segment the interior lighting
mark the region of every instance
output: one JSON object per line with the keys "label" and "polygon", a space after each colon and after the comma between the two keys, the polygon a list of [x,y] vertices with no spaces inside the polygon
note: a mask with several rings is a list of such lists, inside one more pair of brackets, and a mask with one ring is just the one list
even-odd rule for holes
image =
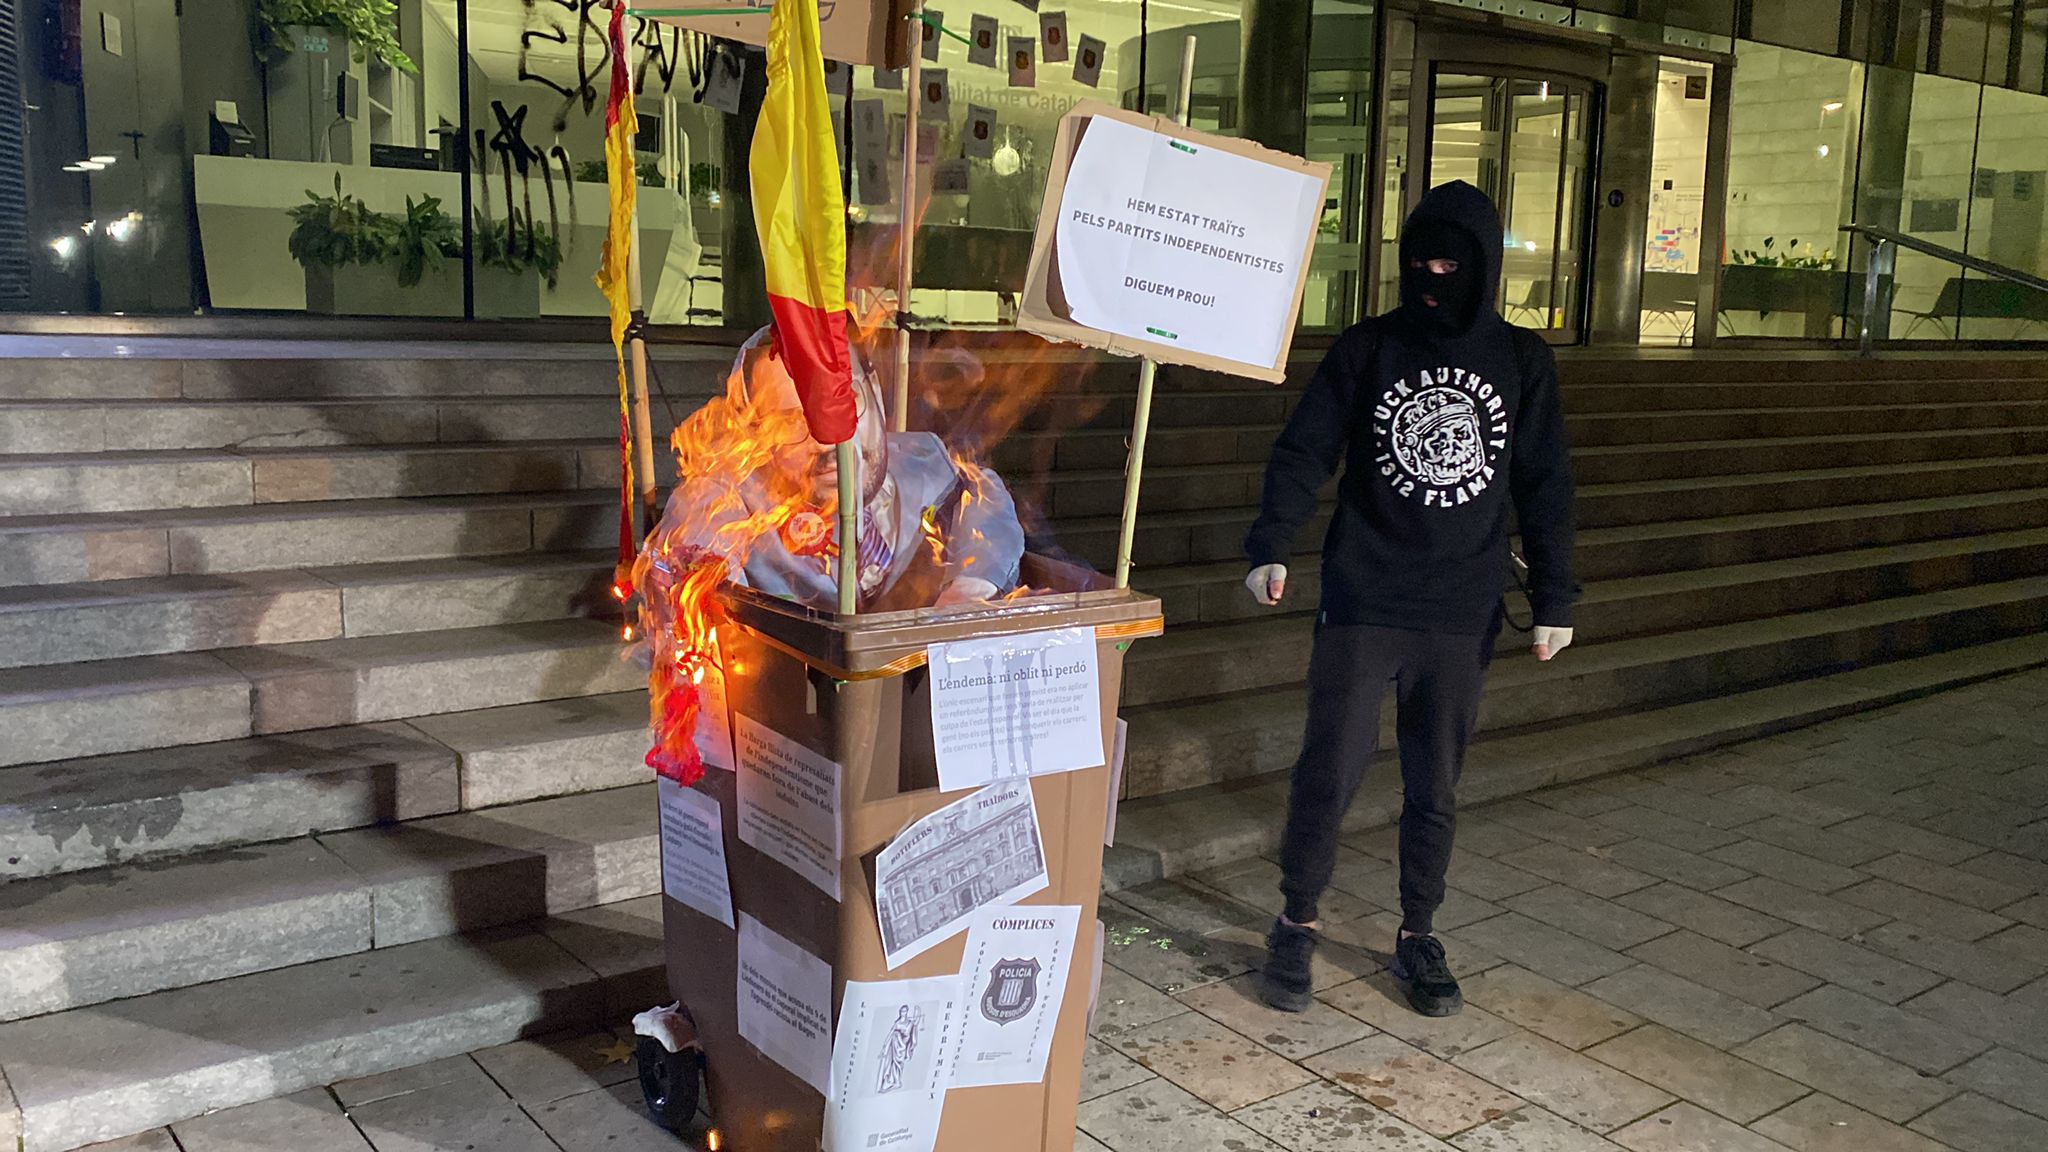
{"label": "interior lighting", "polygon": [[1844,102],[1838,99],[1825,102],[1822,106],[1823,113],[1832,113],[1840,111],[1844,106]]}
{"label": "interior lighting", "polygon": [[79,167],[87,171],[97,171],[102,170],[107,167],[107,164],[91,160],[84,160],[77,163]]}
{"label": "interior lighting", "polygon": [[63,167],[62,171],[68,173],[83,173],[94,170],[83,164],[75,163]]}
{"label": "interior lighting", "polygon": [[132,238],[141,221],[141,215],[137,212],[130,213],[109,223],[105,230],[108,236],[117,242],[125,242]]}
{"label": "interior lighting", "polygon": [[1817,146],[1817,153],[1819,157],[1824,158],[1828,157],[1831,152],[1830,145],[1824,143]]}
{"label": "interior lighting", "polygon": [[118,158],[113,155],[97,155],[89,158],[91,162],[104,166],[114,164]]}
{"label": "interior lighting", "polygon": [[77,249],[77,239],[69,234],[54,238],[49,244],[50,248],[60,260],[70,261]]}
{"label": "interior lighting", "polygon": [[1534,240],[1524,241],[1523,246],[1525,250],[1532,253],[1538,250],[1538,245]]}

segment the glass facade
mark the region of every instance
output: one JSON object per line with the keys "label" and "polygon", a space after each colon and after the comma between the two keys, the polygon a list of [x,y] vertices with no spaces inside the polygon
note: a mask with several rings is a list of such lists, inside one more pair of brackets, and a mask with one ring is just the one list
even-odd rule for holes
{"label": "glass facade", "polygon": [[[2048,189],[2048,0],[1826,0],[1806,5],[1710,0],[1064,0],[933,0],[914,94],[903,71],[835,66],[830,76],[848,191],[852,282],[885,289],[896,280],[895,233],[907,212],[918,221],[913,314],[935,324],[1003,326],[1013,321],[1058,119],[1084,99],[1172,115],[1185,45],[1194,41],[1189,118],[1199,129],[1256,138],[1334,167],[1300,320],[1306,331],[1333,331],[1394,300],[1398,223],[1423,184],[1462,177],[1500,201],[1512,242],[1500,294],[1506,314],[1559,340],[1851,339],[1860,325],[1866,247],[1838,231],[1847,222],[1885,227],[2026,272],[2048,273],[2042,208]],[[38,314],[399,316],[483,320],[588,320],[605,310],[593,283],[606,213],[602,127],[610,61],[600,0],[0,0],[8,29],[0,98],[0,309]],[[632,17],[645,301],[655,323],[748,326],[765,317],[745,182],[749,121],[763,82],[759,50]],[[1881,276],[1892,339],[2048,339],[2048,302],[1936,258],[1903,251]],[[1546,35],[1580,57],[1460,55],[1490,40],[1542,45]],[[918,99],[920,185],[905,204],[903,117]],[[1617,274],[1613,255],[1640,238],[1639,282]],[[1584,67],[1588,41],[1558,27],[1601,33],[1604,56]]]}

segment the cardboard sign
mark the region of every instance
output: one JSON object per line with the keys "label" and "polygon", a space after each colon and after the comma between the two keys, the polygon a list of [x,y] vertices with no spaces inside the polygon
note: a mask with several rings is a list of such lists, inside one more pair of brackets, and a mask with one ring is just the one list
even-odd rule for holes
{"label": "cardboard sign", "polygon": [[1284,375],[1331,168],[1249,143],[1183,128],[1175,123],[1088,101],[1061,120],[1017,324],[1041,337],[1278,383]]}
{"label": "cardboard sign", "polygon": [[1035,87],[1035,41],[1030,37],[1008,37],[1008,48],[1009,86],[1030,88]]}
{"label": "cardboard sign", "polygon": [[[865,65],[900,67],[906,62],[900,22],[912,12],[912,0],[824,0],[819,6],[821,46],[826,59]],[[653,17],[658,21],[754,45],[766,45],[770,16],[764,12],[756,14],[723,16]]]}
{"label": "cardboard sign", "polygon": [[927,8],[923,12],[924,18],[921,29],[921,56],[925,62],[935,62],[939,60],[942,37],[941,29],[945,23],[944,14],[939,10]]}
{"label": "cardboard sign", "polygon": [[970,104],[968,118],[963,133],[963,155],[975,159],[990,159],[993,155],[997,116],[995,109]]}
{"label": "cardboard sign", "polygon": [[1065,63],[1069,57],[1066,12],[1046,12],[1040,14],[1040,38],[1043,44],[1042,59],[1047,63]]}
{"label": "cardboard sign", "polygon": [[936,117],[940,121],[948,120],[950,111],[950,96],[947,69],[926,69],[921,74],[921,100],[920,115]]}
{"label": "cardboard sign", "polygon": [[994,16],[986,14],[976,14],[973,18],[969,37],[970,43],[968,58],[970,64],[986,67],[993,67],[997,64],[999,24]]}
{"label": "cardboard sign", "polygon": [[1074,63],[1073,78],[1075,82],[1096,88],[1100,82],[1106,44],[1095,37],[1084,34],[1077,40],[1077,56]]}

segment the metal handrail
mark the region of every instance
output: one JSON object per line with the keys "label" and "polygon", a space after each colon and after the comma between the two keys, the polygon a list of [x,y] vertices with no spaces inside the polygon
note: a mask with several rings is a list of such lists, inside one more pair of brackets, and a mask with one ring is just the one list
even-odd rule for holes
{"label": "metal handrail", "polygon": [[1986,276],[2048,293],[2048,279],[1892,230],[1865,224],[1840,225],[1839,231],[1866,238],[1874,247],[1866,264],[1864,308],[1860,320],[1859,354],[1868,358],[1872,353],[1876,329],[1874,323],[1882,279],[1891,269],[1898,247],[1912,250]]}

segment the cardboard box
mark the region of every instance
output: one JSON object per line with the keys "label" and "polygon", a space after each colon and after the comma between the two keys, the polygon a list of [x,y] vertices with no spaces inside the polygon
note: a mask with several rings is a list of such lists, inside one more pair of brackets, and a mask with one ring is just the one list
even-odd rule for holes
{"label": "cardboard box", "polygon": [[[846,982],[955,974],[963,965],[964,935],[940,943],[894,969],[886,969],[874,898],[874,855],[909,824],[969,793],[938,791],[924,654],[929,643],[1056,628],[1095,628],[1105,749],[1111,747],[1124,651],[1132,639],[1159,634],[1163,626],[1158,599],[1073,577],[1073,572],[1027,555],[1025,579],[1035,587],[1070,587],[1069,595],[1033,598],[1008,607],[835,617],[743,590],[728,590],[721,627],[729,706],[840,765],[842,901],[737,838],[737,774],[711,767],[696,788],[720,801],[734,907],[831,965],[835,1027]],[[1038,1083],[952,1089],[946,1096],[937,1148],[989,1152],[1067,1152],[1071,1149],[1099,936],[1096,917],[1110,772],[1107,766],[1032,778],[1049,886],[1017,905],[1076,905],[1083,909],[1044,1080]],[[739,1036],[737,1022],[736,931],[664,894],[664,921],[669,987],[693,1017],[706,1054],[707,1106],[729,1152],[817,1152],[827,1103],[819,1092]]]}
{"label": "cardboard box", "polygon": [[[819,0],[821,42],[824,58],[852,64],[900,69],[908,63],[903,28],[914,8],[910,0]],[[765,13],[757,15],[677,18],[655,17],[661,22],[754,45],[766,45],[770,16]]]}
{"label": "cardboard box", "polygon": [[1294,272],[1288,323],[1280,338],[1278,353],[1270,363],[1248,363],[1198,351],[1169,341],[1144,339],[1087,326],[1073,320],[1063,293],[1056,241],[1071,166],[1091,122],[1104,119],[1118,121],[1203,148],[1228,153],[1304,174],[1319,182],[1318,206],[1326,196],[1331,165],[1309,161],[1244,141],[1199,132],[1162,117],[1140,115],[1095,102],[1083,102],[1062,118],[1055,144],[1016,326],[1052,341],[1078,344],[1115,353],[1249,377],[1275,383],[1284,379],[1295,319],[1298,315],[1317,231],[1311,225]]}

